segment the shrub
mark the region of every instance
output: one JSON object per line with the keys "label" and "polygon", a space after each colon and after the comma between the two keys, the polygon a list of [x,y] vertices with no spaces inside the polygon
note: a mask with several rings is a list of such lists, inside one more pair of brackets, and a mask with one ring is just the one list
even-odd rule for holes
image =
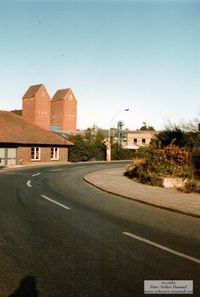
{"label": "shrub", "polygon": [[131,178],[137,177],[137,179],[140,175],[140,172],[143,167],[145,166],[146,162],[147,161],[143,158],[134,158],[131,163],[127,168],[125,175],[130,177]]}
{"label": "shrub", "polygon": [[113,145],[112,143],[111,152],[111,156],[112,160],[125,160],[130,159],[132,158],[134,153],[133,152],[133,151],[126,149],[123,148],[121,144],[115,143]]}
{"label": "shrub", "polygon": [[194,173],[199,179],[200,177],[200,147],[197,147],[193,149],[192,156],[192,164],[194,169]]}
{"label": "shrub", "polygon": [[160,177],[167,177],[165,176],[173,177],[177,177],[186,178],[191,177],[193,172],[190,164],[191,162],[191,155],[189,151],[183,148],[178,147],[173,144],[171,144],[162,149],[151,149],[153,150],[147,149],[138,151],[135,155],[135,157],[132,162],[127,169],[126,175],[132,178],[137,178],[141,183],[145,183],[153,185],[161,186],[162,182]]}
{"label": "shrub", "polygon": [[192,179],[185,183],[184,187],[180,189],[182,191],[186,193],[190,193],[195,192],[200,194],[200,185],[199,181]]}

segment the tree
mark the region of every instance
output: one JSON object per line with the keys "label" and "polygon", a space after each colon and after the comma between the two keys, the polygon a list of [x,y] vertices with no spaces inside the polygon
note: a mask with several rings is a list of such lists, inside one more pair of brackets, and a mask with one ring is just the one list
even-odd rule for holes
{"label": "tree", "polygon": [[91,148],[89,144],[85,141],[81,135],[77,135],[73,136],[70,136],[69,140],[73,142],[74,144],[74,146],[70,147],[69,150],[69,161],[74,162],[83,161],[87,161],[90,159],[91,153]]}
{"label": "tree", "polygon": [[100,160],[105,160],[106,149],[104,144],[103,142],[104,138],[101,132],[93,133],[92,134],[92,129],[88,128],[85,133],[84,135],[80,135],[70,136],[69,140],[73,142],[74,146],[69,149],[69,161],[75,162],[79,161]]}
{"label": "tree", "polygon": [[140,127],[139,131],[155,131],[154,127],[153,126],[149,126],[145,123],[147,122],[143,122],[143,126]]}

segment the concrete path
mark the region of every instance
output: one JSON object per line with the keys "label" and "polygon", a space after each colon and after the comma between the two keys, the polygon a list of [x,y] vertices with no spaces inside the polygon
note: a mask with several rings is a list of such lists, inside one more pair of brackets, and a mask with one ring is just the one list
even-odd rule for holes
{"label": "concrete path", "polygon": [[200,218],[200,194],[188,194],[180,192],[175,189],[169,189],[140,184],[124,176],[123,174],[125,170],[123,166],[123,168],[115,168],[102,170],[95,172],[89,174],[84,177],[85,181],[86,181],[94,186],[110,193],[118,195],[135,201],[162,208],[172,211],[196,217]]}

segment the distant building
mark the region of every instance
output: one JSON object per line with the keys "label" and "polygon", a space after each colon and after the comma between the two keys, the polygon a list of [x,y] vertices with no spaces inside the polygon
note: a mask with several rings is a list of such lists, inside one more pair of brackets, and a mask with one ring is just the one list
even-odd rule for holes
{"label": "distant building", "polygon": [[144,147],[150,145],[151,140],[159,133],[155,131],[126,131],[125,135],[126,135],[123,145],[124,148],[136,150],[140,148],[140,147]]}

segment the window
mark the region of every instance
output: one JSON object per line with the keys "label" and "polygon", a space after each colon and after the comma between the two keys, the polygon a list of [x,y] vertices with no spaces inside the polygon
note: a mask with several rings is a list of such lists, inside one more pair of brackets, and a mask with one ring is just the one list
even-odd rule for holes
{"label": "window", "polygon": [[31,150],[31,160],[40,160],[40,148],[38,147],[32,147]]}
{"label": "window", "polygon": [[142,144],[145,144],[146,143],[146,139],[142,139]]}
{"label": "window", "polygon": [[137,143],[137,139],[135,138],[134,137],[133,143]]}
{"label": "window", "polygon": [[57,147],[52,147],[51,150],[51,160],[58,160],[59,158],[59,148]]}

